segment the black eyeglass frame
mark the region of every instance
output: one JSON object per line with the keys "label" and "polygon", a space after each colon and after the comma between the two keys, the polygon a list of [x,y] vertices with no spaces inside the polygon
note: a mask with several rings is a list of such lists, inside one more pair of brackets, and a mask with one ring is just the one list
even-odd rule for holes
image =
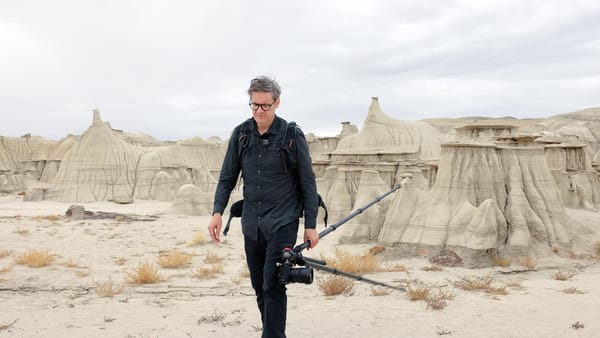
{"label": "black eyeglass frame", "polygon": [[274,105],[275,101],[272,102],[274,103],[268,104],[257,104],[253,102],[249,102],[249,104],[250,108],[254,110],[258,110],[259,106],[263,111],[267,111],[268,110]]}

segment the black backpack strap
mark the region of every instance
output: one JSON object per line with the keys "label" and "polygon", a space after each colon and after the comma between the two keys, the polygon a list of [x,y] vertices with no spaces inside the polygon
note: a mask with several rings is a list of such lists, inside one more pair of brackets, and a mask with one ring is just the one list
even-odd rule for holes
{"label": "black backpack strap", "polygon": [[237,154],[239,161],[241,161],[250,141],[250,138],[252,134],[253,121],[252,117],[244,122],[240,125],[238,134],[237,135]]}
{"label": "black backpack strap", "polygon": [[320,194],[318,194],[318,199],[319,207],[321,207],[323,208],[325,213],[324,218],[324,223],[325,227],[327,227],[328,217],[328,211],[323,199],[322,198]]}
{"label": "black backpack strap", "polygon": [[284,170],[289,171],[293,171],[296,167],[296,139],[298,130],[296,122],[290,121],[287,125],[285,133],[282,139],[282,145],[281,147]]}

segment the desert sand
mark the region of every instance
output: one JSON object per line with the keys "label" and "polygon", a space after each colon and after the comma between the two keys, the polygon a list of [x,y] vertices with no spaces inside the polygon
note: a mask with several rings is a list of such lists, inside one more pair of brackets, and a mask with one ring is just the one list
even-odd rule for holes
{"label": "desert sand", "polygon": [[[121,213],[146,218],[157,216],[155,221],[131,221],[124,219],[72,219],[64,215],[71,204],[51,201],[25,202],[16,193],[0,196],[0,294],[0,336],[33,337],[260,337],[260,321],[249,279],[241,274],[245,267],[242,238],[238,220],[234,219],[230,233],[223,244],[208,243],[189,246],[199,232],[204,234],[210,217],[169,214],[170,202],[136,200],[134,204],[120,205],[109,202],[82,203],[86,210]],[[316,281],[329,275],[318,271],[313,285],[293,284],[288,285],[288,337],[600,337],[600,268],[598,257],[559,253],[537,260],[530,269],[514,261],[510,266],[469,269],[461,267],[443,267],[441,271],[424,271],[431,265],[426,256],[406,257],[387,256],[385,251],[376,256],[384,264],[405,266],[407,271],[369,273],[367,277],[397,286],[423,285],[453,293],[454,297],[441,309],[432,309],[423,301],[411,301],[405,292],[396,291],[376,296],[370,284],[357,282],[349,295],[324,296]],[[164,281],[150,284],[125,283],[124,289],[108,298],[98,294],[98,286],[112,280],[116,289],[143,262],[156,265],[159,254],[178,249],[193,256],[190,264],[177,269],[157,268]],[[304,254],[316,258],[333,254],[336,247],[355,253],[365,253],[373,244],[338,245],[339,230],[324,237],[316,249]],[[491,277],[496,287],[505,287],[507,294],[491,294],[483,291],[463,290],[454,284],[461,279]],[[224,271],[209,279],[195,278],[196,271],[207,265],[203,260],[208,251],[224,258]],[[48,266],[33,268],[15,263],[16,258],[34,250],[46,250],[55,260]],[[593,211],[566,209],[574,226],[587,227],[600,224],[600,215]],[[572,277],[565,281],[553,279],[557,272],[572,273]]]}

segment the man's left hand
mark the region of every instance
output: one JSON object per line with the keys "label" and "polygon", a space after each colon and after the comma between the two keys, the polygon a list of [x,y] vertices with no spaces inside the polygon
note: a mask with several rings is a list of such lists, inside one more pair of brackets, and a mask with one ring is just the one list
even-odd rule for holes
{"label": "man's left hand", "polygon": [[308,248],[309,250],[313,248],[317,245],[319,241],[319,237],[317,232],[316,229],[305,229],[304,234],[304,242],[309,241],[310,243],[310,247]]}

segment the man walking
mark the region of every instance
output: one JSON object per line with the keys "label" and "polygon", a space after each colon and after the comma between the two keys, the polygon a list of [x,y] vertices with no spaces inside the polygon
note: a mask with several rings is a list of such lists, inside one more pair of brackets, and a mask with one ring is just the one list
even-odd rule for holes
{"label": "man walking", "polygon": [[304,241],[310,241],[310,248],[314,248],[319,241],[316,225],[318,202],[315,177],[306,140],[301,130],[293,124],[289,124],[275,113],[280,101],[281,88],[275,80],[262,76],[251,80],[248,91],[252,117],[236,127],[231,136],[221,170],[214,201],[213,216],[208,227],[211,238],[216,242],[220,242],[220,233],[222,225],[222,216],[232,191],[242,172],[244,202],[241,222],[244,236],[246,258],[250,273],[251,283],[255,291],[263,325],[262,338],[285,337],[287,304],[286,287],[277,282],[277,264],[285,247],[293,247],[296,241],[300,217],[304,214]]}

